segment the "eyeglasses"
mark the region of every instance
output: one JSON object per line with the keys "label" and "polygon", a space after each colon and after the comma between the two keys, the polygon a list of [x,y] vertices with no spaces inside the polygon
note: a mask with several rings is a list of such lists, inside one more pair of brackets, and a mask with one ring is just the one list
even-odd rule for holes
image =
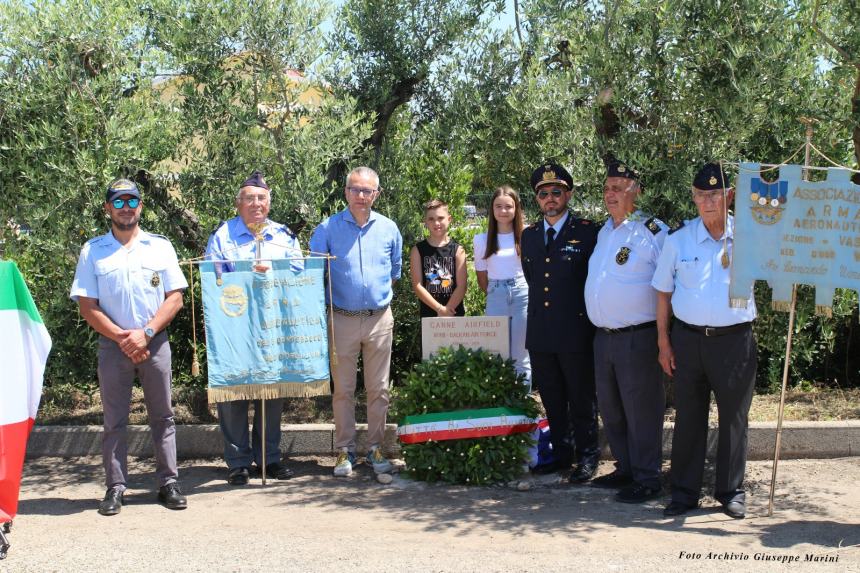
{"label": "eyeglasses", "polygon": [[693,191],[693,200],[696,202],[717,201],[724,196],[724,190],[720,189],[705,191],[699,190]]}
{"label": "eyeglasses", "polygon": [[548,191],[546,190],[541,190],[536,193],[537,197],[542,200],[547,198],[551,194],[555,198],[559,198],[564,191],[558,188],[555,188]]}
{"label": "eyeglasses", "polygon": [[367,197],[371,196],[379,190],[375,189],[363,188],[352,187],[348,187],[347,190],[350,193],[357,196]]}
{"label": "eyeglasses", "polygon": [[140,198],[132,198],[126,199],[118,198],[111,201],[112,206],[116,209],[121,209],[127,204],[130,209],[135,209],[139,206],[140,202]]}
{"label": "eyeglasses", "polygon": [[256,202],[265,203],[269,200],[269,196],[266,194],[257,194],[249,195],[243,194],[240,198],[241,201],[246,204],[252,204]]}

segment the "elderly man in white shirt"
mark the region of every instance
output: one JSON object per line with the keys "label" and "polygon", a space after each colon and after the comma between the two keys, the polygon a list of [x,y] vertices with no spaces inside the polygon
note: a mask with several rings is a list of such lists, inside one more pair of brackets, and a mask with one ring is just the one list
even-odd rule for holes
{"label": "elderly man in white shirt", "polygon": [[615,472],[592,479],[593,486],[619,489],[615,500],[627,503],[640,503],[661,495],[662,431],[665,407],[663,379],[657,356],[656,297],[651,282],[668,229],[662,222],[637,210],[635,206],[641,191],[638,172],[614,158],[608,161],[603,197],[610,216],[599,232],[596,247],[590,259],[585,291],[586,308],[590,320],[597,327],[594,344],[595,376],[598,404],[605,434],[616,462]]}

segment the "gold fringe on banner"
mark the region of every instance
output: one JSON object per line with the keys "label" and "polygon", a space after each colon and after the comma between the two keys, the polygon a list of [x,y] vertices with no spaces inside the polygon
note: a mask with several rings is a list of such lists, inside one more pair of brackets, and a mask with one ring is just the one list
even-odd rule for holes
{"label": "gold fringe on banner", "polygon": [[730,298],[729,304],[730,308],[743,309],[748,308],[748,300],[741,298]]}
{"label": "gold fringe on banner", "polygon": [[210,404],[214,403],[238,400],[276,399],[281,398],[303,398],[330,395],[330,386],[329,379],[307,382],[287,382],[268,384],[253,384],[208,388],[208,400]]}
{"label": "gold fringe on banner", "polygon": [[791,312],[791,301],[781,301],[773,300],[771,303],[772,310],[784,312]]}
{"label": "gold fringe on banner", "polygon": [[832,307],[828,305],[815,305],[815,315],[819,316],[823,316],[827,318],[832,318]]}

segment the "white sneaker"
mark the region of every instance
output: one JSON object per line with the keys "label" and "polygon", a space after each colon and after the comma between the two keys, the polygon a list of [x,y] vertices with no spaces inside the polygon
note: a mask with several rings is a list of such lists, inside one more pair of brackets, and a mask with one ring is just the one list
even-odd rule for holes
{"label": "white sneaker", "polygon": [[375,473],[379,474],[392,472],[393,467],[391,462],[384,457],[378,446],[373,446],[366,457],[366,461],[372,465]]}
{"label": "white sneaker", "polygon": [[355,454],[344,449],[338,456],[333,473],[335,477],[348,477],[352,475],[352,468],[355,461]]}

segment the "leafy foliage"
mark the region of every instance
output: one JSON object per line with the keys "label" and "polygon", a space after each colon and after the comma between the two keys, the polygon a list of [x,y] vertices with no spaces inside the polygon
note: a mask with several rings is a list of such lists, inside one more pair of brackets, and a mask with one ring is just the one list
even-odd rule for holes
{"label": "leafy foliage", "polygon": [[[455,349],[444,348],[427,360],[415,365],[402,381],[402,385],[394,390],[392,400],[392,417],[401,421],[406,415],[499,407],[508,407],[521,410],[529,417],[537,417],[539,411],[537,405],[528,395],[521,375],[517,375],[512,361],[486,351],[466,349],[461,346]],[[417,479],[432,482],[441,481],[474,485],[487,484],[511,480],[519,476],[526,461],[527,448],[531,440],[529,434],[520,434],[472,439],[436,441],[404,445],[402,451],[410,474]]]}
{"label": "leafy foliage", "polygon": [[[170,237],[183,259],[200,256],[208,234],[220,220],[233,216],[236,187],[252,169],[262,168],[274,190],[271,217],[299,229],[303,245],[316,222],[345,205],[342,190],[347,167],[366,164],[378,169],[385,190],[375,207],[396,221],[404,234],[405,255],[422,234],[420,204],[434,196],[447,200],[455,217],[454,233],[469,251],[461,207],[466,201],[483,208],[492,189],[506,182],[519,190],[531,218],[537,216],[527,181],[532,168],[549,157],[565,164],[581,186],[572,203],[580,214],[603,221],[601,156],[610,151],[638,168],[644,176],[643,208],[672,225],[695,215],[688,189],[696,164],[712,159],[781,162],[803,143],[799,115],[818,118],[814,139],[821,150],[838,163],[860,167],[860,38],[856,0],[817,2],[730,0],[582,1],[520,0],[521,35],[488,24],[506,7],[498,0],[295,0],[207,1],[201,0],[7,1],[0,3],[0,248],[22,268],[55,342],[45,382],[92,392],[95,386],[95,337],[67,297],[81,243],[107,229],[101,205],[106,184],[120,175],[133,178],[144,190],[143,228]],[[860,385],[857,294],[838,290],[832,318],[815,317],[811,289],[800,288],[791,378],[795,384]],[[757,285],[760,390],[772,390],[780,381],[788,315],[771,311],[767,286]],[[405,276],[395,287],[395,380],[418,360],[420,326],[416,302]],[[194,321],[186,308],[170,326],[178,384],[203,384],[188,377],[194,326],[202,339],[199,291]],[[466,300],[470,314],[482,312],[482,296],[472,280]]]}

